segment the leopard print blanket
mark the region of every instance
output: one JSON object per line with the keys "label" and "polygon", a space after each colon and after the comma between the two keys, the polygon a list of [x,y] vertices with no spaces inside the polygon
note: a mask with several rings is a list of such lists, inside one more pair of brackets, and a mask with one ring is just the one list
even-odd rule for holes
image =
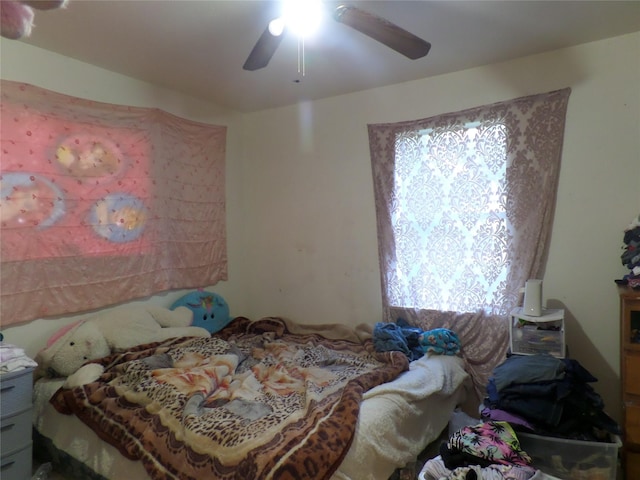
{"label": "leopard print blanket", "polygon": [[268,318],[253,322],[241,317],[210,338],[183,338],[139,346],[130,351],[99,359],[106,372],[95,382],[69,390],[59,390],[50,400],[59,412],[76,415],[104,440],[117,447],[125,457],[141,461],[152,479],[327,479],[335,472],[351,445],[363,393],[375,386],[392,380],[408,367],[407,358],[399,352],[377,353],[370,339],[361,343],[326,338],[317,334],[293,335],[281,319]]}

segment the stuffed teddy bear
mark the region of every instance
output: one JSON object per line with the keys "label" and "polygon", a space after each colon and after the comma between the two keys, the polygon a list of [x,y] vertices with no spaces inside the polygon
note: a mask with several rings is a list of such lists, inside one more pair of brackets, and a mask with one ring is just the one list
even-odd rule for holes
{"label": "stuffed teddy bear", "polygon": [[185,307],[172,310],[156,306],[140,306],[119,308],[98,314],[65,327],[51,337],[44,348],[37,355],[38,371],[36,376],[67,377],[66,387],[82,385],[95,380],[102,374],[103,367],[97,364],[83,365],[88,361],[100,358],[116,352],[124,351],[136,345],[167,340],[171,338],[189,336],[210,337],[209,332],[205,329],[192,325],[192,311]]}
{"label": "stuffed teddy bear", "polygon": [[232,319],[230,316],[229,307],[223,297],[217,294],[199,289],[185,295],[174,302],[170,308],[173,310],[178,307],[188,307],[193,313],[193,325],[207,329],[210,333],[216,333],[230,323]]}
{"label": "stuffed teddy bear", "polygon": [[34,8],[40,10],[49,10],[66,7],[67,0],[24,0],[20,1],[16,0],[0,0],[0,32],[2,36],[11,39],[17,39],[30,35],[33,24],[34,16]]}

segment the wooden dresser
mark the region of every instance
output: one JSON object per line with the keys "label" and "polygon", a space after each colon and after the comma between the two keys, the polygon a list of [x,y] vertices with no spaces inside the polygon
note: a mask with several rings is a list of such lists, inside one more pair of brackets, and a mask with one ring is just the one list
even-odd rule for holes
{"label": "wooden dresser", "polygon": [[621,376],[623,411],[623,432],[624,436],[623,449],[623,467],[626,480],[640,479],[640,290],[635,290],[628,287],[619,287],[621,319]]}
{"label": "wooden dresser", "polygon": [[0,374],[0,479],[5,480],[30,480],[32,473],[32,404],[33,368],[28,368],[9,373]]}

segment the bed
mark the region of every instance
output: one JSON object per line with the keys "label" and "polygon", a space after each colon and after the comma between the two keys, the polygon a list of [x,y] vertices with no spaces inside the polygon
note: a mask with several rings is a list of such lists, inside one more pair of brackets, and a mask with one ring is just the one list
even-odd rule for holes
{"label": "bed", "polygon": [[416,460],[417,455],[446,428],[451,412],[464,401],[472,384],[459,356],[427,355],[411,362],[400,352],[375,352],[369,327],[351,329],[336,325],[303,326],[280,318],[265,318],[254,322],[241,316],[211,338],[180,338],[144,345],[98,360],[106,370],[96,382],[72,389],[61,389],[64,379],[39,379],[34,386],[34,426],[37,451],[45,451],[59,469],[81,471],[81,478],[192,479],[272,478],[349,480],[374,479],[387,480],[396,470]]}

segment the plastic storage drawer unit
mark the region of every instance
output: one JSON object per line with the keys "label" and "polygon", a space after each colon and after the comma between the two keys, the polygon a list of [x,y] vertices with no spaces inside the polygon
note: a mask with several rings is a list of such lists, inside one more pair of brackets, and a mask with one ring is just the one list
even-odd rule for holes
{"label": "plastic storage drawer unit", "polygon": [[12,372],[0,374],[0,479],[5,480],[30,480],[32,472],[32,396],[33,368],[28,368]]}
{"label": "plastic storage drawer unit", "polygon": [[544,309],[541,316],[532,316],[523,314],[523,310],[520,306],[512,311],[509,330],[510,336],[510,349],[512,354],[523,355],[547,354],[564,359],[566,352],[564,329],[564,309]]}

